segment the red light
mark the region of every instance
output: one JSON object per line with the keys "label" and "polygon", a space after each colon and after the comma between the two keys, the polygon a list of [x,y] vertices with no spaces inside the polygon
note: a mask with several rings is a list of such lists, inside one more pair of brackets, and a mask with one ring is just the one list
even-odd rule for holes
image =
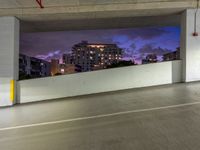
{"label": "red light", "polygon": [[198,36],[198,32],[194,32],[193,35],[194,36]]}

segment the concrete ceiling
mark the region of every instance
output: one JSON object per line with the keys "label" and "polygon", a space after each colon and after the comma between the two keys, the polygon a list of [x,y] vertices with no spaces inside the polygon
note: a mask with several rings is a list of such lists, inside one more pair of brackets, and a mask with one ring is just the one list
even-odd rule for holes
{"label": "concrete ceiling", "polygon": [[23,32],[47,31],[56,30],[70,30],[102,28],[115,28],[122,27],[143,26],[155,24],[156,25],[177,25],[180,20],[179,14],[184,10],[188,8],[195,8],[198,0],[43,0],[44,9],[40,9],[38,5],[35,0],[0,0],[0,16],[15,16],[20,19],[22,24],[21,28]]}
{"label": "concrete ceiling", "polygon": [[150,17],[133,17],[113,18],[92,19],[87,19],[67,20],[47,21],[28,22],[22,21],[21,24],[22,28],[22,32],[37,32],[52,31],[73,30],[80,30],[95,29],[124,28],[138,27],[153,26],[174,26],[174,25],[178,26],[180,23],[180,15],[169,15],[169,16],[162,17],[164,16]]}

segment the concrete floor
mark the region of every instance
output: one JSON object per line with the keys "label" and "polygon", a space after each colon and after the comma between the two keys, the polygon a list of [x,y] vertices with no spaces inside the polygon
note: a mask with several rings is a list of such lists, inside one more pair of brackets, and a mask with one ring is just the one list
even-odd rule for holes
{"label": "concrete floor", "polygon": [[68,150],[200,150],[200,82],[195,83],[170,85],[138,89],[106,93],[70,98],[61,100],[35,103],[0,109],[0,150],[59,150],[63,149]]}

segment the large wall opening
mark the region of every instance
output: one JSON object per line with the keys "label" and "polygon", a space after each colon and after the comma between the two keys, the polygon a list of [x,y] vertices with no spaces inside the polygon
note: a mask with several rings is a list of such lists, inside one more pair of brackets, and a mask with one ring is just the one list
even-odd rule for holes
{"label": "large wall opening", "polygon": [[19,79],[29,79],[34,78],[76,73],[92,71],[120,67],[153,63],[180,59],[180,26],[154,26],[152,27],[122,28],[114,29],[83,30],[75,31],[40,32],[28,33],[21,33],[20,44]]}

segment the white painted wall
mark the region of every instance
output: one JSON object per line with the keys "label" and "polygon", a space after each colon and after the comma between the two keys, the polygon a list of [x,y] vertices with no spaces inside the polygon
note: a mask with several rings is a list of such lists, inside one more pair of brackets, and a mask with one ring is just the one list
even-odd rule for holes
{"label": "white painted wall", "polygon": [[199,36],[195,37],[192,35],[194,31],[194,19],[195,9],[188,9],[182,14],[181,29],[182,33],[181,34],[181,56],[183,64],[183,81],[187,82],[192,81],[196,81],[200,80],[200,11],[198,12],[197,17],[197,31],[199,34]]}
{"label": "white painted wall", "polygon": [[181,61],[172,61],[174,62],[168,61],[170,62],[166,62],[150,64],[134,66],[103,70],[83,73],[81,73],[51,77],[18,81],[18,98],[20,101],[20,103],[24,103],[52,99],[66,97],[81,95],[103,92],[142,87],[151,86],[157,85],[168,84],[175,82],[181,82]]}
{"label": "white painted wall", "polygon": [[19,21],[14,17],[0,17],[0,106],[4,106],[11,105],[14,103],[10,101],[10,96],[8,96],[8,94],[10,91],[10,80],[17,80],[18,78],[18,68],[19,46]]}

